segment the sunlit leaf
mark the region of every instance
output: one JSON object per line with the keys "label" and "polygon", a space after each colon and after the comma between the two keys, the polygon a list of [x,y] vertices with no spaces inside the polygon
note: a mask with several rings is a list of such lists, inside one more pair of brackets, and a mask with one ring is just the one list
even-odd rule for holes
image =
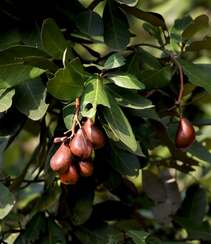
{"label": "sunlit leaf", "polygon": [[0,198],[0,219],[2,219],[7,216],[12,209],[15,203],[15,200],[14,195],[10,192],[8,188],[1,183],[0,184],[0,193],[1,191]]}

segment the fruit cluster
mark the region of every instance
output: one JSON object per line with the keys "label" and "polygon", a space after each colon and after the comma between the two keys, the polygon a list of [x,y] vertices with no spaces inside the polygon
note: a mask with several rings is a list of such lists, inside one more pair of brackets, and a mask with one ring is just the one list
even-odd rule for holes
{"label": "fruit cluster", "polygon": [[93,164],[91,160],[91,157],[93,150],[98,149],[104,146],[105,142],[105,137],[102,131],[98,127],[94,125],[93,121],[91,119],[87,119],[83,126],[80,127],[71,139],[66,137],[55,138],[54,143],[62,142],[58,149],[52,157],[50,161],[50,165],[51,169],[59,174],[61,182],[64,184],[74,184],[79,180],[79,175],[86,177],[91,176],[93,172]]}

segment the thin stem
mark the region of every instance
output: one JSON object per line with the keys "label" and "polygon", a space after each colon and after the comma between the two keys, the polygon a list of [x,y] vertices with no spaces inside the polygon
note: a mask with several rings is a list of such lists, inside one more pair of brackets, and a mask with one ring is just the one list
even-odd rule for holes
{"label": "thin stem", "polygon": [[75,128],[78,123],[80,128],[80,125],[81,127],[78,117],[79,117],[80,109],[80,100],[78,96],[75,101],[75,105],[76,111],[73,118],[73,122],[71,127],[68,131],[64,132],[64,135],[69,134],[67,133],[71,132],[71,135],[67,138],[70,139],[75,135]]}
{"label": "thin stem", "polygon": [[179,93],[178,98],[176,101],[176,105],[179,105],[180,108],[181,101],[184,91],[184,81],[183,70],[181,65],[177,60],[174,55],[172,55],[170,54],[171,59],[172,59],[178,68],[180,77],[180,89]]}

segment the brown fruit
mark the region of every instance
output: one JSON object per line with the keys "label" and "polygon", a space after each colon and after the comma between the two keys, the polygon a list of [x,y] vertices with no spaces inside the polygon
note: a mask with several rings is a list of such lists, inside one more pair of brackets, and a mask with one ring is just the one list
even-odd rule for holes
{"label": "brown fruit", "polygon": [[60,177],[61,182],[64,184],[76,184],[76,183],[78,180],[79,176],[77,171],[74,165],[70,165],[68,170],[65,174],[61,174]]}
{"label": "brown fruit", "polygon": [[69,145],[62,143],[58,149],[52,157],[50,161],[50,166],[53,171],[55,171],[60,174],[65,173],[68,169],[68,168],[72,163],[72,158],[71,160],[72,155],[70,150]]}
{"label": "brown fruit", "polygon": [[176,147],[180,149],[185,149],[192,145],[195,139],[195,131],[192,125],[186,118],[182,117],[180,120],[176,136]]}
{"label": "brown fruit", "polygon": [[105,144],[105,136],[101,130],[97,127],[94,124],[92,120],[88,118],[83,127],[88,139],[92,144],[95,149],[97,149],[102,148]]}
{"label": "brown fruit", "polygon": [[92,175],[93,174],[94,166],[93,168],[93,163],[89,161],[80,161],[79,164],[80,174],[83,176],[87,177]]}
{"label": "brown fruit", "polygon": [[72,153],[76,156],[81,158],[82,160],[85,159],[89,158],[91,156],[93,148],[91,143],[88,140],[86,136],[86,134],[83,129],[84,128],[80,128],[77,132],[74,137],[70,143],[70,149]]}

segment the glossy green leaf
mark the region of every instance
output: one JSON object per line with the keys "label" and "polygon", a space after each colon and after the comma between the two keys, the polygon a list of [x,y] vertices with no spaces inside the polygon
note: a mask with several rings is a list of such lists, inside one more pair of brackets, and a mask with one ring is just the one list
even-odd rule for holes
{"label": "glossy green leaf", "polygon": [[102,35],[104,30],[103,31],[104,26],[103,25],[103,21],[101,17],[96,13],[90,10],[86,10],[78,14],[76,18],[76,24],[80,31],[85,34],[93,36]]}
{"label": "glossy green leaf", "polygon": [[62,59],[62,58],[64,51],[68,46],[68,44],[59,28],[54,20],[50,18],[49,18],[45,20],[44,21],[42,27],[41,33],[41,37],[42,45],[44,49],[48,54],[57,59]]}
{"label": "glossy green leaf", "polygon": [[12,105],[12,99],[15,94],[15,90],[13,89],[10,90],[2,89],[0,91],[0,112],[3,112],[9,109]]}
{"label": "glossy green leaf", "polygon": [[204,189],[197,185],[192,185],[188,190],[186,194],[186,197],[182,205],[179,217],[181,220],[182,222],[182,219],[186,219],[191,222],[192,225],[195,226],[199,226],[201,225],[205,215],[206,211],[206,194]]}
{"label": "glossy green leaf", "polygon": [[180,60],[181,65],[182,64],[185,75],[187,76],[189,81],[195,85],[198,86],[202,87],[209,92],[211,92],[211,78],[210,74],[211,70],[211,66],[208,64],[194,64],[190,62],[184,60]]}
{"label": "glossy green leaf", "polygon": [[127,233],[128,236],[133,240],[135,244],[146,244],[146,240],[149,235],[150,234],[146,232],[141,230],[129,230]]}
{"label": "glossy green leaf", "polygon": [[75,105],[73,104],[69,104],[63,108],[63,116],[65,125],[67,129],[70,129],[72,127],[73,119],[75,111]]}
{"label": "glossy green leaf", "polygon": [[45,72],[45,70],[35,67],[29,65],[17,64],[11,64],[13,65],[7,64],[9,65],[1,65],[0,68],[0,89],[8,88],[19,85],[21,83],[25,81],[33,79],[38,77]]}
{"label": "glossy green leaf", "polygon": [[114,0],[117,2],[121,4],[123,4],[133,7],[137,5],[138,1],[139,0]]}
{"label": "glossy green leaf", "polygon": [[117,244],[113,242],[112,243],[113,235],[115,235],[117,231],[114,229],[110,227],[106,224],[102,224],[100,223],[95,227],[97,228],[90,228],[81,227],[79,228],[74,232],[77,237],[81,242],[81,243],[92,244],[90,243],[101,244]]}
{"label": "glossy green leaf", "polygon": [[104,116],[106,120],[109,127],[116,137],[129,149],[134,152],[136,152],[138,150],[138,146],[134,135],[130,124],[128,120],[121,109],[113,98],[111,96],[109,97],[110,103],[110,109],[106,108],[104,110]]}
{"label": "glossy green leaf", "polygon": [[[96,111],[97,111],[97,107],[98,105],[102,105],[107,107],[109,108],[110,106],[106,91],[104,87],[104,81],[101,77],[97,76],[95,76],[93,77],[87,81],[86,86],[84,91],[84,95],[82,97],[81,101],[82,111],[82,115],[85,117],[91,117],[89,118],[95,117]],[[91,106],[91,107],[88,106],[92,105]]]}
{"label": "glossy green leaf", "polygon": [[192,20],[192,18],[188,15],[189,16],[185,16],[180,19],[175,20],[173,27],[171,29],[170,34],[171,40],[170,38],[171,45],[175,51],[180,51],[181,47],[180,45],[182,42],[182,32],[191,24]]}
{"label": "glossy green leaf", "polygon": [[16,94],[14,98],[15,102],[15,105],[18,109],[21,112],[31,119],[34,120],[38,120],[42,118],[46,112],[48,107],[48,105],[45,101],[46,97],[46,89],[41,80],[37,79],[33,80],[31,80],[20,85],[16,87]]}
{"label": "glossy green leaf", "polygon": [[145,70],[141,72],[140,73],[140,81],[144,83],[147,89],[158,88],[164,87],[164,86],[168,85],[171,79],[172,75],[171,68],[167,66],[159,69],[153,69]]}
{"label": "glossy green leaf", "polygon": [[0,193],[1,191],[0,198],[0,219],[2,219],[7,216],[12,209],[15,203],[15,199],[14,196],[9,190],[6,186],[1,183],[0,184]]}
{"label": "glossy green leaf", "polygon": [[37,213],[37,214],[33,216],[31,220],[27,223],[25,231],[21,233],[15,241],[15,244],[32,243],[33,243],[39,239],[41,234],[44,234],[46,230],[46,223],[45,218],[42,213]]}
{"label": "glossy green leaf", "polygon": [[112,93],[115,99],[118,103],[121,106],[125,107],[139,110],[140,109],[146,109],[154,107],[154,106],[150,100],[140,95],[135,91],[129,91],[125,89],[114,89],[116,88],[112,86],[111,89],[109,89]]}
{"label": "glossy green leaf", "polygon": [[137,156],[133,154],[126,151],[121,150],[114,146],[112,146],[112,159],[111,164],[114,169],[118,172],[123,175],[130,176],[136,176],[138,175],[138,171],[140,167],[140,164]]}
{"label": "glossy green leaf", "polygon": [[148,22],[152,24],[153,25],[157,26],[161,26],[163,30],[167,30],[167,27],[164,19],[160,14],[152,12],[146,12],[140,9],[134,7],[130,7],[125,5],[122,5],[121,8],[122,8],[128,13],[135,16],[136,17],[143,20]]}
{"label": "glossy green leaf", "polygon": [[205,28],[208,28],[209,26],[209,19],[207,15],[201,15],[197,17],[196,17],[191,24],[187,26],[187,27],[182,34],[182,38],[185,40],[187,40],[191,38],[193,36],[199,31]]}
{"label": "glossy green leaf", "polygon": [[87,192],[81,191],[82,192],[78,193],[76,201],[74,205],[72,206],[71,211],[71,221],[72,221],[74,225],[81,225],[87,221],[91,215],[93,208],[94,192],[92,191],[85,191]]}
{"label": "glossy green leaf", "polygon": [[203,39],[204,40],[192,42],[188,47],[187,45],[186,51],[194,51],[205,50],[203,49],[207,50],[211,50],[211,37],[207,36]]}
{"label": "glossy green leaf", "polygon": [[74,59],[64,68],[58,70],[53,78],[49,80],[47,88],[48,88],[48,92],[58,99],[63,100],[67,100],[71,101],[75,99],[76,97],[80,96],[83,90],[83,84],[86,78],[86,74],[83,69],[83,67],[80,62],[79,59]]}
{"label": "glossy green leaf", "polygon": [[129,89],[133,89],[137,90],[144,89],[145,87],[145,85],[137,79],[135,75],[124,73],[119,73],[111,75],[108,78],[111,80],[118,86]]}
{"label": "glossy green leaf", "polygon": [[204,161],[207,162],[211,162],[211,154],[208,149],[201,144],[202,143],[196,142],[191,146],[192,147],[188,149],[188,152],[193,156],[199,158],[199,159]]}
{"label": "glossy green leaf", "polygon": [[104,68],[107,69],[112,69],[120,67],[124,65],[125,63],[125,58],[121,55],[118,53],[114,53],[116,54],[113,54],[110,56],[109,57],[106,61],[104,65]]}
{"label": "glossy green leaf", "polygon": [[24,62],[24,59],[28,58],[41,57],[45,58],[49,58],[49,55],[41,49],[29,46],[25,46],[17,45],[18,46],[14,46],[1,51],[0,54],[0,65],[11,64],[20,64]]}
{"label": "glossy green leaf", "polygon": [[64,234],[62,230],[56,223],[49,219],[48,222],[48,234],[46,238],[45,237],[46,244],[48,243],[49,244],[66,244],[66,242]]}
{"label": "glossy green leaf", "polygon": [[129,30],[129,25],[126,17],[111,0],[108,0],[104,10],[103,18],[104,22],[104,29],[106,30],[104,33],[104,40],[107,45],[111,48],[115,50],[123,49],[128,45],[130,36]]}

